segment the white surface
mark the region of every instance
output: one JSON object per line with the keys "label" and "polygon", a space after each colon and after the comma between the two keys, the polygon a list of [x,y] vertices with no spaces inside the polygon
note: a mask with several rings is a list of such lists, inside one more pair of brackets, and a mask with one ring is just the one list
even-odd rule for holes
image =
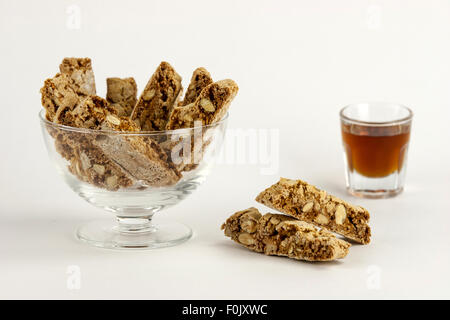
{"label": "white surface", "polygon": [[[450,298],[450,201],[449,129],[450,109],[450,1],[348,1],[97,1],[4,1],[0,2],[1,68],[0,89],[2,105],[0,176],[0,298],[272,298]],[[44,79],[56,73],[58,64],[64,56],[88,56],[92,58],[99,94],[105,94],[105,76],[134,76],[141,90],[159,62],[164,59],[172,63],[186,82],[195,66],[206,66],[216,79],[231,77],[239,83],[240,91],[232,107],[230,128],[280,129],[279,170],[271,175],[260,175],[261,165],[218,165],[204,185],[187,200],[161,214],[191,225],[196,237],[183,245],[162,250],[125,252],[95,249],[77,242],[72,235],[76,226],[104,214],[77,197],[62,181],[47,158],[37,118],[40,107],[39,89]],[[233,212],[256,204],[253,199],[259,191],[276,181],[279,176],[302,178],[346,199],[367,207],[372,215],[373,239],[369,246],[353,246],[346,260],[333,263],[305,263],[251,253],[226,239],[218,227]],[[396,101],[411,107],[415,113],[409,157],[406,190],[400,197],[387,200],[358,200],[345,194],[338,116],[339,108],[354,101]],[[73,291],[67,288],[68,268],[72,264],[80,267],[82,288]],[[75,24],[66,11],[70,4],[81,10],[80,29],[71,29]]]}

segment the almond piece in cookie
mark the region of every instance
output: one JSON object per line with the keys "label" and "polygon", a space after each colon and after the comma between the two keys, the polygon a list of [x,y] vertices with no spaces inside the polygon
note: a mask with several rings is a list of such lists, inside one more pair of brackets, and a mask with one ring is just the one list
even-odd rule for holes
{"label": "almond piece in cookie", "polygon": [[165,62],[161,62],[144,89],[138,101],[131,114],[131,119],[140,127],[142,131],[160,131],[165,129],[167,121],[175,103],[180,95],[182,89],[181,82],[181,78],[169,63]]}

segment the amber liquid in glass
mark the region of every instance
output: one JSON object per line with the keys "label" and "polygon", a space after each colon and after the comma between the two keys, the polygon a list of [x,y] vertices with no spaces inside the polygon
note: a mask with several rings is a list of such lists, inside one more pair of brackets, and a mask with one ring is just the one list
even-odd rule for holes
{"label": "amber liquid in glass", "polygon": [[410,135],[410,125],[400,125],[388,127],[367,126],[363,126],[352,124],[344,124],[342,127],[342,135],[345,149],[347,156],[349,171],[355,171],[364,176],[372,178],[379,178],[388,176],[393,173],[402,169]]}

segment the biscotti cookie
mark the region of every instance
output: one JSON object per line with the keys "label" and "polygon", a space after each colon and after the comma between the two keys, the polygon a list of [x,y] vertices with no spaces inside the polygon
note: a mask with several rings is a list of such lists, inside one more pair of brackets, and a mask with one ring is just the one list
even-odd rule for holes
{"label": "biscotti cookie", "polygon": [[165,129],[167,121],[172,109],[182,90],[181,83],[181,77],[178,75],[170,64],[166,62],[161,62],[144,89],[138,101],[131,114],[131,119],[136,122],[142,131],[161,131]]}
{"label": "biscotti cookie", "polygon": [[[169,130],[184,128],[191,128],[197,125],[209,125],[221,120],[226,113],[231,102],[237,93],[238,87],[234,81],[230,80],[223,80],[206,86],[201,92],[195,102],[185,106],[178,106],[174,108],[171,114],[166,128]],[[196,138],[191,138],[192,143],[190,152],[192,156],[191,161],[183,163],[179,170],[188,171],[195,169],[202,158],[204,151],[211,141],[210,139],[206,138],[206,132],[202,132],[201,136]],[[167,154],[174,154],[173,149],[169,148]]]}
{"label": "biscotti cookie", "polygon": [[273,209],[280,211],[298,219],[305,221],[337,233],[362,244],[368,244],[370,241],[371,231],[368,224],[370,216],[367,210],[359,206],[354,206],[311,185],[303,181],[281,178],[279,182],[266,189],[257,196],[255,200]]}
{"label": "biscotti cookie", "polygon": [[72,145],[73,149],[73,156],[70,160],[69,171],[79,179],[98,187],[107,189],[114,192],[120,188],[126,188],[131,186],[136,183],[136,179],[114,162],[109,159],[101,149],[94,146],[89,136],[83,137],[83,134],[72,135],[67,134],[62,135],[64,140],[63,145],[67,146]]}
{"label": "biscotti cookie", "polygon": [[46,80],[43,87],[41,88],[42,104],[46,110],[46,119],[53,122],[56,115],[61,112],[73,109],[81,100],[91,95],[95,95],[96,90],[94,76],[90,58],[64,58],[60,66],[60,73],[56,74],[55,77]]}
{"label": "biscotti cookie", "polygon": [[[191,136],[178,139],[178,141],[166,141],[161,143],[161,147],[165,150],[171,160],[179,171],[191,171],[197,167],[203,156],[203,151],[210,141],[203,142],[202,137],[195,137],[192,133]],[[211,75],[205,68],[201,67],[194,70],[191,80],[185,95],[183,101],[178,104],[178,107],[186,106],[194,102],[204,88],[213,82]],[[189,154],[187,157],[182,153],[190,146],[186,144],[187,138],[191,140],[192,144],[190,147],[190,151],[187,150]]]}
{"label": "biscotti cookie", "polygon": [[78,102],[80,98],[73,89],[71,82],[68,76],[64,74],[56,74],[55,77],[45,80],[44,85],[40,90],[41,94],[41,101],[43,106],[46,110],[46,119],[53,122],[57,112],[60,107],[73,109]]}
{"label": "biscotti cookie", "polygon": [[237,212],[227,219],[221,228],[226,236],[253,251],[269,255],[284,256],[298,260],[315,261],[329,261],[344,258],[348,253],[350,244],[343,240],[337,238],[331,233],[325,230],[318,230],[313,225],[300,221],[288,216],[277,214],[269,214],[261,215],[256,208],[249,208],[249,209]]}
{"label": "biscotti cookie", "polygon": [[205,68],[201,67],[194,70],[194,71],[189,85],[183,100],[178,106],[185,106],[189,104],[194,102],[200,94],[203,89],[207,86],[213,82],[212,78],[209,72]]}
{"label": "biscotti cookie", "polygon": [[[111,159],[123,168],[135,178],[147,186],[158,187],[174,185],[181,179],[181,175],[175,167],[167,158],[167,155],[161,147],[151,138],[132,134],[128,135],[122,135],[107,134],[98,136],[92,143],[97,146]],[[137,132],[140,131],[135,124],[129,119],[112,114],[108,114],[101,126],[101,130],[114,131]]]}
{"label": "biscotti cookie", "polygon": [[113,110],[109,108],[108,102],[103,98],[96,96],[87,96],[80,99],[78,103],[74,107],[70,108],[63,106],[59,107],[52,122],[72,127],[96,130],[100,128],[100,125],[105,119],[108,114],[112,114]]}
{"label": "biscotti cookie", "polygon": [[194,102],[186,106],[176,107],[173,109],[166,127],[166,129],[171,130],[183,128],[190,128],[194,127],[194,122],[197,121],[202,125],[208,125],[221,120],[226,113],[231,102],[238,92],[238,86],[233,80],[225,79],[211,84],[204,88]]}
{"label": "biscotti cookie", "polygon": [[86,95],[95,95],[96,93],[95,80],[93,70],[92,71],[91,59],[87,58],[64,58],[60,66],[60,72],[68,76],[71,80],[74,89],[77,94]]}
{"label": "biscotti cookie", "polygon": [[137,101],[137,86],[135,80],[131,77],[122,79],[113,77],[115,78],[107,78],[107,93],[106,98],[117,115],[129,117]]}

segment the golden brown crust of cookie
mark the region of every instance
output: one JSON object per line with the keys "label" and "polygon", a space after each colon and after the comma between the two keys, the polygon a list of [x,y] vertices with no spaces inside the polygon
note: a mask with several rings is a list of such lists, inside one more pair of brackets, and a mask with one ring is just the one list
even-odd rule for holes
{"label": "golden brown crust of cookie", "polygon": [[169,116],[182,89],[181,82],[181,78],[170,64],[166,62],[161,62],[144,89],[138,101],[131,114],[131,119],[139,125],[142,131],[160,131],[165,129]]}
{"label": "golden brown crust of cookie", "polygon": [[60,66],[60,70],[61,74],[66,74],[70,78],[72,85],[74,89],[77,94],[86,95],[96,95],[95,79],[90,58],[64,58]]}
{"label": "golden brown crust of cookie", "polygon": [[195,101],[195,102],[188,105],[174,108],[169,118],[166,129],[171,130],[183,128],[189,128],[194,127],[194,122],[198,121],[203,125],[208,125],[221,120],[226,113],[230,104],[238,92],[238,86],[233,80],[225,79],[211,84],[205,87]]}
{"label": "golden brown crust of cookie", "polygon": [[319,230],[312,225],[285,215],[268,213],[262,216],[256,208],[250,208],[245,210],[237,212],[227,219],[221,228],[224,232],[226,236],[253,251],[270,255],[284,256],[298,260],[315,261],[329,261],[344,258],[348,253],[350,244],[343,240],[337,238],[330,232],[323,230]]}
{"label": "golden brown crust of cookie", "polygon": [[301,180],[294,180],[281,178],[280,181],[263,191],[257,197],[255,200],[271,208],[287,214],[293,217],[337,233],[362,244],[367,244],[370,242],[371,230],[368,224],[370,217],[369,212],[365,209],[359,206],[355,206],[343,200],[329,194],[325,191],[317,188]]}
{"label": "golden brown crust of cookie", "polygon": [[58,111],[61,112],[60,108],[66,108],[73,109],[77,105],[79,101],[79,97],[73,89],[70,83],[70,80],[68,76],[64,74],[56,74],[55,77],[45,80],[44,85],[40,90],[41,94],[41,102],[43,106],[46,110],[46,119],[53,122],[56,115]]}
{"label": "golden brown crust of cookie", "polygon": [[107,78],[107,91],[106,100],[110,103],[111,107],[115,109],[115,113],[120,116],[124,116],[129,117],[133,109],[137,102],[137,86],[135,81],[133,77],[125,78],[118,78],[115,77],[111,78]]}
{"label": "golden brown crust of cookie", "polygon": [[184,106],[194,102],[200,94],[202,90],[213,82],[213,80],[209,72],[203,67],[199,67],[194,71],[189,85],[183,100],[178,106]]}

